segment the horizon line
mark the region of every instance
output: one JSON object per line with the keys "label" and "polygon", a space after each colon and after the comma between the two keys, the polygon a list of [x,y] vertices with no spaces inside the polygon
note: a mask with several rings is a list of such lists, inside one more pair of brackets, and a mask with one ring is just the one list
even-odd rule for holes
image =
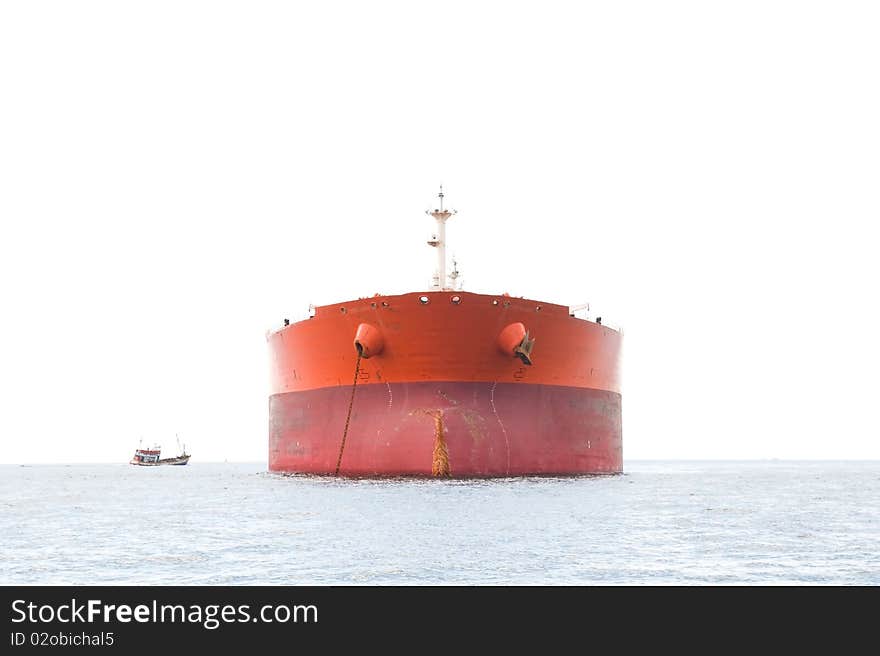
{"label": "horizon line", "polygon": [[[712,457],[704,457],[700,458],[624,458],[623,463],[630,462],[880,462],[880,457],[856,458],[844,458],[840,457],[828,458],[802,457],[748,457],[734,458]],[[0,466],[79,466],[102,465],[130,465],[130,462],[112,461],[53,462],[0,462]],[[194,464],[259,464],[268,466],[268,460],[216,460],[204,461],[198,460]],[[192,460],[187,466],[193,465]]]}

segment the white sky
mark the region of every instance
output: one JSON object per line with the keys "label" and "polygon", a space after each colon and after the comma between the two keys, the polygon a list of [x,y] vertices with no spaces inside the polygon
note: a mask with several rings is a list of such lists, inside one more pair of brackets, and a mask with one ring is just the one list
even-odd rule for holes
{"label": "white sky", "polygon": [[468,291],[503,292],[569,305],[588,301],[606,321],[624,326],[624,458],[880,458],[880,326],[877,228],[880,204],[880,7],[876,2],[435,2],[40,2],[7,0],[0,5],[0,462],[126,462],[141,436],[174,451],[177,432],[198,460],[265,460],[267,447],[267,330],[306,316],[308,305],[427,288],[435,254],[424,242],[434,227],[425,214],[441,182],[458,213],[447,233]]}

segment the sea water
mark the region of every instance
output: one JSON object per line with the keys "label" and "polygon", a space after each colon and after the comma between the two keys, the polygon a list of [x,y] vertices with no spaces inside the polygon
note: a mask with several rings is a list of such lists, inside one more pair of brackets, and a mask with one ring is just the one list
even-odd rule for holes
{"label": "sea water", "polygon": [[186,467],[136,467],[125,464],[0,466],[0,584],[337,584],[360,585],[531,584],[880,585],[880,462],[728,461],[626,462],[623,475],[567,478],[520,478],[485,480],[358,480],[269,474],[264,464],[207,464],[194,460]]}

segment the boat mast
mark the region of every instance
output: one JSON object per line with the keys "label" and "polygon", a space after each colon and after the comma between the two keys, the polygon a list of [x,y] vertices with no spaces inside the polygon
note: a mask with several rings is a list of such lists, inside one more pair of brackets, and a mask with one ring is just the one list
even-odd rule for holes
{"label": "boat mast", "polygon": [[440,208],[425,212],[436,219],[438,227],[438,232],[427,243],[431,246],[437,248],[438,262],[436,277],[431,288],[440,291],[451,289],[447,286],[446,265],[446,249],[445,226],[446,221],[452,216],[456,214],[456,210],[450,210],[444,209],[443,204],[444,195],[442,184],[438,196],[440,200]]}

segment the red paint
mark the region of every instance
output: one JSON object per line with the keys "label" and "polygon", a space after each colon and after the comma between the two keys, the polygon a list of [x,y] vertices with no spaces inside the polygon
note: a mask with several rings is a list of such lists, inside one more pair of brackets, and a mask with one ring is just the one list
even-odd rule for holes
{"label": "red paint", "polygon": [[[271,360],[269,466],[274,471],[333,473],[338,458],[358,357],[356,343],[362,346],[356,391],[340,471],[343,475],[431,475],[436,413],[441,413],[452,476],[498,476],[532,474],[575,474],[619,472],[622,468],[620,375],[621,334],[613,328],[570,316],[567,307],[525,299],[460,292],[419,292],[397,296],[378,296],[317,308],[314,317],[287,326],[268,336]],[[531,342],[527,366],[513,351],[527,330]]]}
{"label": "red paint", "polygon": [[[400,475],[430,476],[435,438],[435,413],[441,410],[451,476],[460,477],[605,473],[622,472],[621,395],[607,391],[540,385],[474,383],[427,382],[358,385],[339,474],[353,476]],[[324,474],[333,473],[339,453],[351,386],[337,387],[272,395],[270,402],[269,470]]]}
{"label": "red paint", "polygon": [[384,345],[384,341],[380,330],[373,326],[367,323],[361,323],[358,327],[355,334],[354,343],[355,348],[362,356],[362,358],[367,359],[381,353]]}
{"label": "red paint", "polygon": [[[369,374],[369,381],[414,382],[426,380],[508,382],[569,386],[620,391],[619,368],[621,334],[610,327],[569,316],[568,308],[532,300],[461,292],[424,292],[401,295],[373,297],[317,308],[313,318],[297,322],[269,335],[270,361],[270,394],[351,384],[357,352],[353,342],[360,324],[368,323],[382,333],[382,353],[361,363],[361,370]],[[507,325],[521,322],[535,341],[531,356],[532,366],[525,366],[513,353],[505,354],[498,349],[498,336]],[[452,303],[453,296],[461,297],[460,304]],[[429,303],[421,304],[420,297],[429,298]]]}

